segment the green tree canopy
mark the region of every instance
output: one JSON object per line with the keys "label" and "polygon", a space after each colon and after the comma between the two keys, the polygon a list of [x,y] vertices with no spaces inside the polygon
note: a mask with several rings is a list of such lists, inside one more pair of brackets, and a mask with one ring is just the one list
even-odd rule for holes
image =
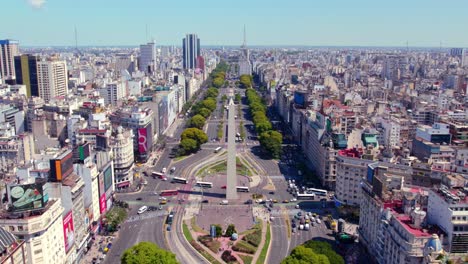
{"label": "green tree canopy", "polygon": [[279,132],[269,130],[271,131],[264,132],[260,134],[260,136],[259,140],[262,146],[267,152],[271,154],[271,156],[275,158],[279,158],[281,153],[282,136]]}
{"label": "green tree canopy", "polygon": [[319,254],[315,253],[312,249],[305,247],[301,245],[293,249],[290,256],[289,256],[280,263],[283,264],[329,264],[331,263],[327,258],[326,256]]}
{"label": "green tree canopy", "polygon": [[192,127],[200,129],[202,129],[205,124],[206,120],[202,115],[198,114],[197,114],[190,119],[189,126]]}
{"label": "green tree canopy", "polygon": [[208,138],[206,134],[202,130],[195,128],[188,128],[184,130],[181,135],[181,141],[185,139],[192,139],[196,141],[197,143],[197,147],[198,147],[202,144],[207,142],[208,140]]}
{"label": "green tree canopy", "polygon": [[218,88],[222,87],[224,83],[224,79],[222,78],[217,77],[213,79],[213,86],[217,88]]}
{"label": "green tree canopy", "polygon": [[202,106],[205,108],[209,109],[211,112],[215,110],[216,108],[216,100],[212,98],[208,98],[202,101]]}
{"label": "green tree canopy", "polygon": [[216,237],[221,237],[222,235],[222,227],[218,224],[215,225]]}
{"label": "green tree canopy", "polygon": [[240,76],[240,82],[241,88],[250,88],[252,85],[252,76],[250,75],[245,75],[245,74]]}
{"label": "green tree canopy", "polygon": [[210,116],[211,112],[210,110],[204,107],[203,107],[198,110],[198,114],[204,117],[204,118],[208,118],[206,117]]}
{"label": "green tree canopy", "polygon": [[272,123],[267,120],[265,121],[259,122],[255,124],[255,127],[258,134],[261,134],[265,132],[270,131],[272,128]]}
{"label": "green tree canopy", "polygon": [[345,263],[343,258],[333,250],[330,244],[326,242],[310,240],[305,243],[304,244],[305,247],[310,248],[316,253],[325,255],[331,263],[335,264],[343,264]]}
{"label": "green tree canopy", "polygon": [[255,112],[260,111],[265,112],[266,110],[265,106],[260,102],[255,101],[250,104],[250,108],[252,112]]}
{"label": "green tree canopy", "polygon": [[182,147],[183,154],[187,154],[192,153],[198,150],[198,145],[196,140],[189,138],[188,138],[181,140],[180,145],[181,149]]}
{"label": "green tree canopy", "polygon": [[178,264],[175,254],[160,248],[156,244],[149,242],[141,242],[126,250],[121,257],[121,263],[124,264]]}
{"label": "green tree canopy", "polygon": [[212,97],[210,98],[215,98],[217,97],[219,93],[218,89],[217,89],[213,87],[212,87],[208,89],[207,88],[206,96],[207,98]]}
{"label": "green tree canopy", "polygon": [[237,233],[236,228],[235,230],[235,226],[234,224],[230,224],[227,228],[225,234],[225,236],[229,237],[233,235],[231,234]]}

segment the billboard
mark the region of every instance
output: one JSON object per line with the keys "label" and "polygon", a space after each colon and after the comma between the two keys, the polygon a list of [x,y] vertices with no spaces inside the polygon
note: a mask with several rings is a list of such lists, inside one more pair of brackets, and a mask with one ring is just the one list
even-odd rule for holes
{"label": "billboard", "polygon": [[101,215],[102,214],[106,212],[107,203],[106,205],[106,195],[104,192],[100,197],[99,201],[100,211]]}
{"label": "billboard", "polygon": [[106,192],[112,185],[112,167],[109,163],[109,166],[105,169],[103,174],[104,192]]}
{"label": "billboard", "polygon": [[63,230],[64,234],[65,250],[68,254],[68,252],[72,247],[74,243],[74,232],[73,217],[71,209],[65,216],[63,219]]}
{"label": "billboard", "polygon": [[168,126],[168,105],[167,96],[163,96],[161,100],[158,104],[159,122],[159,129],[158,133],[163,135]]}
{"label": "billboard", "polygon": [[44,188],[43,190],[44,183],[33,183],[35,184],[15,185],[8,185],[8,198],[11,205],[11,210],[14,212],[42,209],[47,205],[48,195],[44,193]]}
{"label": "billboard", "polygon": [[138,131],[138,150],[140,154],[146,154],[148,151],[147,141],[148,137],[147,130],[146,128],[139,128]]}
{"label": "billboard", "polygon": [[84,161],[86,158],[90,156],[90,144],[88,143],[86,143],[78,147],[78,153],[79,159],[80,161]]}
{"label": "billboard", "polygon": [[50,180],[54,182],[61,181],[71,174],[73,171],[73,154],[71,150],[69,150],[60,156],[54,159],[50,159]]}

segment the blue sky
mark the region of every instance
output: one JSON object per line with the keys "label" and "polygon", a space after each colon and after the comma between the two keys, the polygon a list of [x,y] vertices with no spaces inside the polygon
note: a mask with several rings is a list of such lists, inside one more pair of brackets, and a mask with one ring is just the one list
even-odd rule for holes
{"label": "blue sky", "polygon": [[348,45],[367,46],[404,46],[408,40],[410,46],[439,46],[440,41],[444,47],[468,47],[468,0],[395,0],[389,1],[367,0],[290,0],[284,1],[270,0],[98,0],[1,0],[0,39],[7,38],[19,40],[22,45],[74,45],[74,25],[78,30],[78,45],[137,45],[146,41],[146,25],[148,25],[149,36],[154,38],[158,44],[170,44],[181,45],[181,40],[186,33],[197,33],[203,45],[241,45],[243,25],[247,26],[247,42],[251,45],[321,45],[344,46]]}

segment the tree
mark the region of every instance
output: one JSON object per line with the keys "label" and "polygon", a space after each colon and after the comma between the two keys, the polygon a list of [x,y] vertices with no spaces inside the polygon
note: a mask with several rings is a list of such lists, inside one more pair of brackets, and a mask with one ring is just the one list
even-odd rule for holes
{"label": "tree", "polygon": [[238,93],[236,93],[235,96],[235,100],[236,102],[240,102],[241,100],[241,95]]}
{"label": "tree", "polygon": [[219,77],[217,77],[213,79],[213,86],[217,88],[218,88],[222,87],[224,83],[224,79]]}
{"label": "tree", "polygon": [[282,135],[279,132],[275,131],[269,131],[261,133],[259,139],[260,143],[265,150],[274,158],[279,158],[281,154]]}
{"label": "tree", "polygon": [[198,114],[197,114],[190,119],[189,123],[190,125],[188,126],[200,129],[202,129],[205,124],[206,120],[202,115]]}
{"label": "tree", "polygon": [[232,255],[230,250],[225,250],[222,254],[221,258],[227,263],[233,263],[237,261],[236,257],[233,255]]}
{"label": "tree", "polygon": [[268,120],[264,120],[266,121],[259,122],[255,124],[255,127],[258,134],[261,134],[268,131],[272,129],[272,125]]}
{"label": "tree", "polygon": [[121,263],[124,264],[178,264],[175,254],[160,248],[156,244],[149,242],[141,242],[126,250],[121,257]]}
{"label": "tree", "polygon": [[231,234],[237,233],[236,228],[235,230],[235,226],[234,224],[230,224],[227,228],[225,234],[226,237],[230,237],[233,235]]}
{"label": "tree", "polygon": [[240,84],[241,88],[250,88],[252,85],[252,76],[250,75],[245,75],[245,74],[240,76]]}
{"label": "tree", "polygon": [[219,225],[217,224],[215,225],[216,237],[221,237],[222,235],[222,227]]}
{"label": "tree", "polygon": [[203,107],[198,110],[198,114],[204,117],[205,118],[209,117],[211,113],[212,112],[208,109]]}
{"label": "tree", "polygon": [[315,253],[312,249],[305,247],[301,245],[293,249],[290,256],[289,256],[280,263],[283,264],[304,264],[308,263],[319,264],[329,264],[331,263],[327,258],[326,256],[319,254]]}
{"label": "tree", "polygon": [[252,112],[256,112],[260,111],[264,112],[266,111],[266,107],[260,102],[255,101],[250,104],[250,109]]}
{"label": "tree", "polygon": [[117,227],[118,226],[126,219],[128,214],[127,213],[126,209],[125,209],[121,207],[114,207],[108,211],[105,216],[106,221],[107,225],[107,230],[111,232],[115,231]]}
{"label": "tree", "polygon": [[227,101],[227,99],[228,99],[226,94],[223,94],[223,97],[222,95],[221,99],[223,103]]}
{"label": "tree", "polygon": [[180,146],[183,150],[183,154],[187,154],[195,152],[197,149],[198,151],[198,145],[196,140],[190,138],[187,138],[182,140],[181,139]]}
{"label": "tree", "polygon": [[195,128],[188,128],[184,130],[181,135],[181,141],[185,139],[192,139],[196,141],[197,143],[197,147],[198,147],[202,144],[207,142],[208,140],[208,138],[206,134],[202,130]]}
{"label": "tree", "polygon": [[209,109],[211,112],[215,110],[216,108],[216,100],[212,98],[208,98],[202,101],[202,107]]}
{"label": "tree", "polygon": [[207,98],[212,97],[210,98],[215,98],[217,97],[219,93],[218,89],[217,89],[213,87],[212,87],[208,89],[207,88],[206,97]]}
{"label": "tree", "polygon": [[330,262],[330,263],[343,264],[345,263],[342,257],[334,251],[329,243],[320,241],[319,241],[310,240],[305,243],[304,244],[305,247],[312,249],[315,253],[325,255]]}

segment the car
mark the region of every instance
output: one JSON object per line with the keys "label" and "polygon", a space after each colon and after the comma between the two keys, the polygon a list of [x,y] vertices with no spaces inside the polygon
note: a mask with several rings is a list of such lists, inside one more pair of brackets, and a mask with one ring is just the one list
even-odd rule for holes
{"label": "car", "polygon": [[164,197],[160,197],[157,199],[162,200],[166,200],[168,199]]}
{"label": "car", "polygon": [[148,207],[147,206],[143,206],[139,208],[137,213],[140,214],[141,214],[147,211],[148,209]]}
{"label": "car", "polygon": [[202,203],[209,203],[209,200],[203,200]]}
{"label": "car", "polygon": [[164,177],[160,180],[165,181],[169,180],[168,179],[167,177]]}
{"label": "car", "polygon": [[302,216],[302,212],[298,212],[297,215],[298,216]]}
{"label": "car", "polygon": [[167,200],[161,200],[160,203],[162,205],[167,204]]}
{"label": "car", "polygon": [[161,171],[162,173],[166,173],[167,169],[165,166]]}
{"label": "car", "polygon": [[158,209],[161,210],[163,210],[163,206],[161,204]]}
{"label": "car", "polygon": [[221,189],[226,189],[227,187],[228,186],[225,185],[221,186]]}
{"label": "car", "polygon": [[301,208],[300,207],[298,204],[294,207],[297,209]]}
{"label": "car", "polygon": [[274,195],[276,193],[274,191],[270,191],[269,194]]}
{"label": "car", "polygon": [[296,232],[296,228],[292,228],[292,233],[295,233]]}
{"label": "car", "polygon": [[292,198],[291,201],[292,202],[296,202],[298,200],[296,198]]}
{"label": "car", "polygon": [[295,228],[296,227],[296,223],[292,223],[292,228]]}
{"label": "car", "polygon": [[283,200],[283,203],[289,203],[289,200]]}
{"label": "car", "polygon": [[246,201],[245,204],[252,204],[253,203],[251,199],[250,199]]}
{"label": "car", "polygon": [[175,167],[172,167],[170,171],[172,173],[174,173],[176,169]]}
{"label": "car", "polygon": [[167,231],[171,231],[171,225],[168,225],[167,227]]}
{"label": "car", "polygon": [[278,200],[275,199],[271,201],[274,203],[278,203]]}
{"label": "car", "polygon": [[140,197],[136,198],[137,201],[141,201],[142,199],[142,197]]}

